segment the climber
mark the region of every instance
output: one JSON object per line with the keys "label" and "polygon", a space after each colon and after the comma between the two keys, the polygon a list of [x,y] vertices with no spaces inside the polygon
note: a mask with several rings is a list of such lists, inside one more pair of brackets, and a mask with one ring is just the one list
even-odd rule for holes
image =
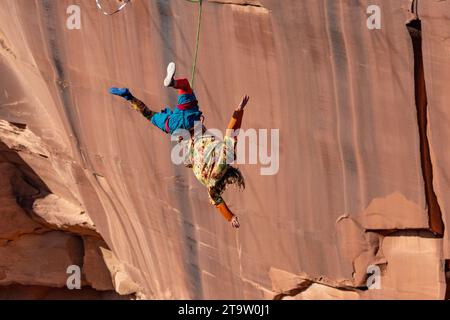
{"label": "climber", "polygon": [[250,99],[246,94],[235,111],[228,125],[224,139],[219,143],[215,137],[206,134],[206,129],[203,124],[202,113],[199,108],[197,99],[187,79],[175,79],[176,66],[172,61],[168,66],[164,86],[178,89],[178,102],[173,111],[167,107],[159,113],[151,110],[141,101],[133,96],[128,88],[111,88],[109,93],[120,96],[129,101],[131,107],[139,112],[154,125],[168,134],[177,134],[181,129],[189,132],[187,139],[180,138],[179,141],[187,144],[188,150],[185,165],[193,170],[194,174],[199,181],[207,187],[210,201],[234,228],[239,228],[240,224],[237,216],[233,214],[221,196],[228,184],[233,184],[242,189],[245,188],[245,182],[240,170],[230,165],[233,159],[229,159],[232,154],[234,158],[237,140],[236,133],[241,127],[244,109]]}

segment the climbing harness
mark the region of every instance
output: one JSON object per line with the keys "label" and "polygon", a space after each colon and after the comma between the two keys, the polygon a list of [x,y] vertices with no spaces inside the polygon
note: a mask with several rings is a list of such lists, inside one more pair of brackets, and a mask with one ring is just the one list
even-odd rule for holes
{"label": "climbing harness", "polygon": [[112,12],[107,12],[102,8],[101,4],[101,0],[96,0],[97,7],[101,10],[103,14],[108,16],[113,15],[119,12],[125,8],[131,1],[132,0],[124,0],[124,2],[116,11]]}

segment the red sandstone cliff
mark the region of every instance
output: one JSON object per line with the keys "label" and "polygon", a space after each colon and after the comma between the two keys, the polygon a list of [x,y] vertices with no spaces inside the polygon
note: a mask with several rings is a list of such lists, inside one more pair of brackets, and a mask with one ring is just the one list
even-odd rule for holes
{"label": "red sandstone cliff", "polygon": [[[450,219],[450,154],[444,146],[449,139],[450,69],[450,5],[449,1],[327,0],[204,0],[195,89],[209,127],[222,128],[244,92],[253,98],[244,119],[244,128],[280,129],[280,158],[278,175],[263,176],[258,165],[240,165],[248,184],[244,193],[229,191],[225,196],[241,219],[242,227],[237,232],[222,220],[208,202],[207,193],[188,169],[170,163],[171,140],[106,92],[110,86],[127,86],[155,110],[174,103],[175,94],[161,85],[167,63],[176,60],[180,73],[190,74],[194,54],[198,6],[185,0],[135,0],[116,16],[102,16],[93,0],[3,0],[0,6],[0,272],[0,298],[158,298],[162,299],[281,298],[316,299],[325,298],[371,299],[382,298],[415,298],[444,299],[446,290],[445,263],[450,256],[447,226]],[[65,290],[68,264],[82,266],[83,291]],[[81,30],[66,29],[67,7],[73,3],[81,7]],[[368,30],[366,8],[373,3],[381,7],[382,29]],[[367,267],[375,264],[381,269],[381,289],[366,291]]]}

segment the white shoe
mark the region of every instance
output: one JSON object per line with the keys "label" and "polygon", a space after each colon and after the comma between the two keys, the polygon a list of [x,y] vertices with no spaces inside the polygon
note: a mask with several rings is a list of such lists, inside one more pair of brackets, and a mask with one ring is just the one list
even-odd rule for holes
{"label": "white shoe", "polygon": [[169,87],[171,85],[176,72],[176,65],[174,62],[170,62],[167,68],[167,75],[164,81],[164,85],[165,87]]}

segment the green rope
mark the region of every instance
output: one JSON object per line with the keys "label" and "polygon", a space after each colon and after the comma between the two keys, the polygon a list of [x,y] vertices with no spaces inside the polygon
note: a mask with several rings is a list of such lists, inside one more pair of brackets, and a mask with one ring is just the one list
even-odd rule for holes
{"label": "green rope", "polygon": [[203,9],[202,4],[203,0],[188,0],[186,1],[197,3],[199,4],[198,19],[197,31],[196,40],[196,44],[192,72],[191,83],[191,87],[194,88],[194,85],[196,72],[198,57],[199,50],[200,36],[201,27],[202,19],[202,13]]}

